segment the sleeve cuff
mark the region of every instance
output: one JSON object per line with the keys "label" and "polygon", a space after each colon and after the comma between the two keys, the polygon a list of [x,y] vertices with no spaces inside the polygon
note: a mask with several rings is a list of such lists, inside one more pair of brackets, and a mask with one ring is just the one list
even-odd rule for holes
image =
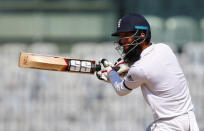
{"label": "sleeve cuff", "polygon": [[133,90],[132,89],[127,87],[125,83],[125,79],[123,82],[124,87],[129,90]]}

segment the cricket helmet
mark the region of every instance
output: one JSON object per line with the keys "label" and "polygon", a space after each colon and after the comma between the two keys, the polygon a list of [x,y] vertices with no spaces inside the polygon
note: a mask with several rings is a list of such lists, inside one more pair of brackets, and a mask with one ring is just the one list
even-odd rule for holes
{"label": "cricket helmet", "polygon": [[122,32],[135,32],[139,29],[140,30],[147,30],[149,32],[148,36],[149,34],[151,38],[151,31],[150,26],[148,22],[142,15],[136,14],[129,14],[127,15],[126,15],[119,19],[117,25],[117,31],[113,33],[112,32],[112,36],[120,36],[118,35]]}

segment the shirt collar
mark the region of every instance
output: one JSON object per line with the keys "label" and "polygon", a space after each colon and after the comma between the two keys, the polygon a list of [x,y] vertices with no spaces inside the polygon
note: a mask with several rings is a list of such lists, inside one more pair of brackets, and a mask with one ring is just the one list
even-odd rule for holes
{"label": "shirt collar", "polygon": [[143,57],[149,53],[153,50],[153,44],[149,46],[142,51],[141,56],[142,57]]}

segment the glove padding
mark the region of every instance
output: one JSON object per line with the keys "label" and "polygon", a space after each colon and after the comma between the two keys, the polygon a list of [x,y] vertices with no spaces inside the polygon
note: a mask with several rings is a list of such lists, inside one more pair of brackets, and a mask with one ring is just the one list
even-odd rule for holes
{"label": "glove padding", "polygon": [[124,62],[120,57],[114,65],[106,59],[103,59],[98,62],[98,63],[101,67],[101,70],[97,71],[96,74],[98,78],[98,79],[102,80],[106,82],[110,82],[109,77],[108,75],[110,71],[115,70],[123,79],[126,76],[129,69],[129,68],[128,64]]}
{"label": "glove padding", "polygon": [[117,71],[118,74],[123,78],[127,75],[129,68],[128,64],[124,62],[124,59],[123,61],[120,57],[114,65],[113,69],[116,71]]}
{"label": "glove padding", "polygon": [[96,74],[98,78],[98,79],[102,80],[106,82],[110,82],[108,75],[108,73],[112,70],[113,70],[112,66],[114,65],[106,59],[103,59],[99,61],[98,64],[99,66],[100,64],[101,70],[97,71]]}

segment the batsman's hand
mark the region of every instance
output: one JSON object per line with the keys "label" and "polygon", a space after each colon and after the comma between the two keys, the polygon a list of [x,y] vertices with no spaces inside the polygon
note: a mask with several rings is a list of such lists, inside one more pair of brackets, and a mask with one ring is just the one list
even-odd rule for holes
{"label": "batsman's hand", "polygon": [[124,62],[120,57],[114,65],[106,59],[103,59],[98,62],[99,67],[100,65],[100,70],[96,72],[96,74],[98,78],[98,79],[102,80],[106,82],[110,82],[109,77],[108,75],[111,70],[114,70],[123,78],[127,75],[129,68],[128,64]]}
{"label": "batsman's hand", "polygon": [[99,66],[100,64],[101,69],[98,71],[96,73],[97,78],[104,81],[109,83],[110,81],[108,75],[108,73],[112,70],[113,70],[112,66],[113,68],[113,64],[106,59],[103,59],[99,61],[98,64]]}
{"label": "batsman's hand", "polygon": [[116,71],[117,71],[117,72],[121,77],[125,77],[127,75],[129,68],[128,64],[124,62],[124,59],[123,61],[120,57],[114,65],[113,69]]}

